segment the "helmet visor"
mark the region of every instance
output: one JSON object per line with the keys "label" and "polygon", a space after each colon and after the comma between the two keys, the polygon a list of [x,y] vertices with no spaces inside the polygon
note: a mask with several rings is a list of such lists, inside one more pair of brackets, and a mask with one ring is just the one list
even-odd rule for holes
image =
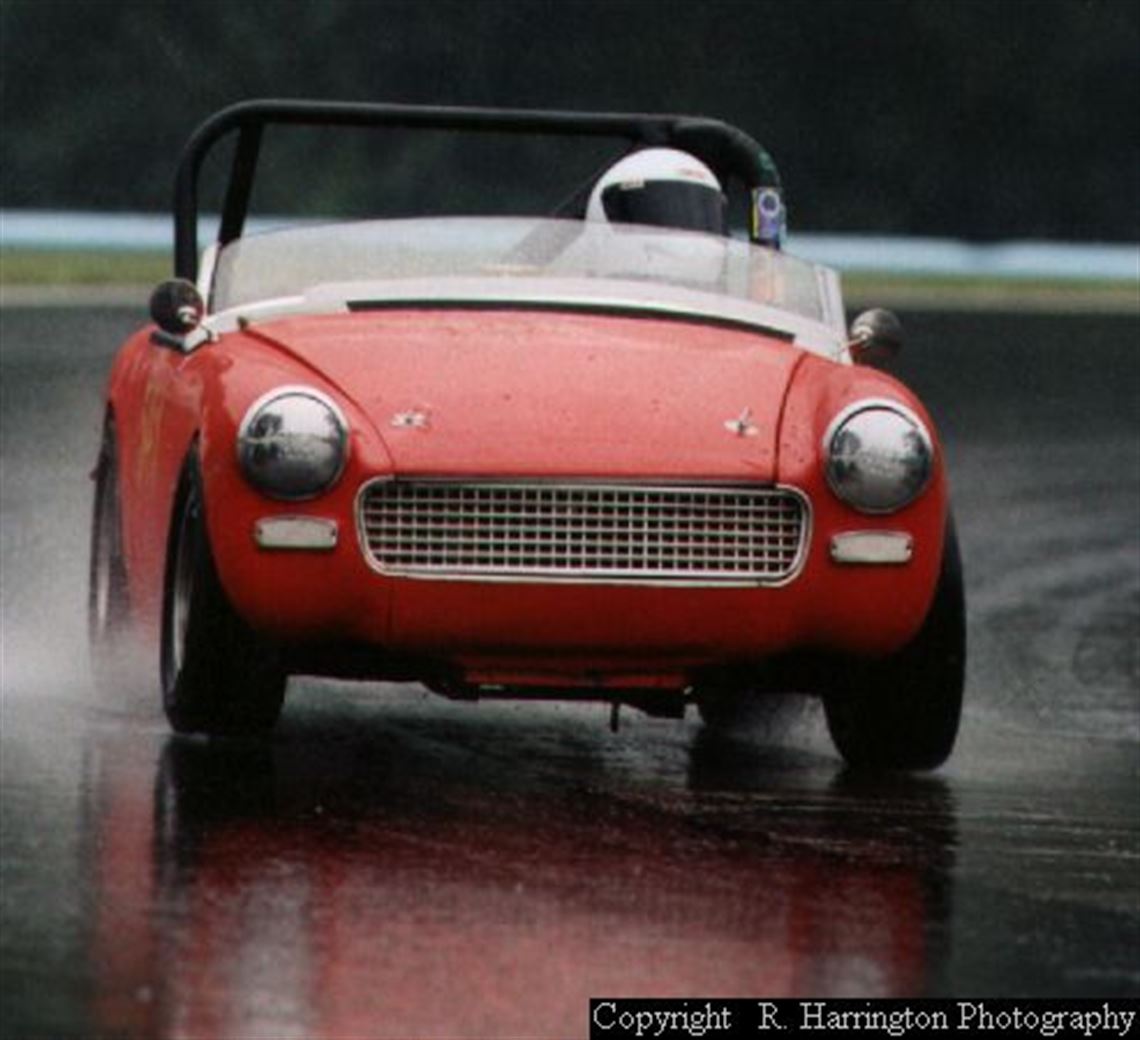
{"label": "helmet visor", "polygon": [[722,235],[727,234],[726,202],[723,194],[710,186],[698,183],[668,180],[650,180],[623,184],[612,184],[602,192],[601,201],[607,219],[612,222],[659,226],[709,232]]}

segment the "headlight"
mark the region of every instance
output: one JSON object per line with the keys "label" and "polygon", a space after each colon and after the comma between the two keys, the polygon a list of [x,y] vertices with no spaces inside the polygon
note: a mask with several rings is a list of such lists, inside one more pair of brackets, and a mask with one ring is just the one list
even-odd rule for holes
{"label": "headlight", "polygon": [[918,417],[900,405],[886,401],[869,400],[860,402],[844,410],[831,425],[824,440],[825,473],[828,483],[837,496],[858,510],[868,513],[886,513],[896,511],[914,500],[927,486],[932,472],[933,452],[930,435]]}
{"label": "headlight", "polygon": [[240,426],[237,439],[238,462],[245,478],[258,490],[274,498],[296,500],[314,497],[331,487],[342,473],[347,455],[347,424],[340,410],[326,395],[308,387],[282,387],[263,396],[249,408]]}

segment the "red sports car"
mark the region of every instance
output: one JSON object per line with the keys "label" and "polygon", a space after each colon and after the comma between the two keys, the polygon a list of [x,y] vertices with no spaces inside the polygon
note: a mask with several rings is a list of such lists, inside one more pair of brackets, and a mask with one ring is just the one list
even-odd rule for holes
{"label": "red sports car", "polygon": [[[898,347],[898,324],[887,311],[867,312],[847,332],[837,275],[783,253],[784,206],[775,165],[749,135],[717,121],[686,117],[257,100],[222,110],[192,135],[178,169],[175,191],[175,278],[154,291],[152,319],[120,349],[109,380],[92,531],[90,626],[98,673],[108,675],[131,628],[158,643],[164,710],[176,731],[214,734],[267,732],[277,719],[290,673],[420,682],[446,696],[591,699],[678,718],[692,701],[710,725],[729,721],[750,698],[781,690],[821,695],[835,745],[854,766],[933,768],[949,755],[958,729],[964,673],[964,602],[942,452],[922,403],[876,363]],[[283,124],[588,138],[616,143],[614,161],[546,217],[419,217],[298,226],[243,236],[264,128]],[[199,256],[198,171],[216,142],[234,139],[233,158],[216,241]]]}

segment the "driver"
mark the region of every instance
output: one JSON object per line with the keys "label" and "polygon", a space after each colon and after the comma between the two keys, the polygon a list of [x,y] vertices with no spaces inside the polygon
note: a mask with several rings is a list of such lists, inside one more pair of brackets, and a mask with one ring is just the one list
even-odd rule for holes
{"label": "driver", "polygon": [[586,220],[649,225],[727,235],[726,197],[717,178],[704,163],[685,152],[669,148],[648,148],[623,157],[601,176],[590,194],[586,211]]}

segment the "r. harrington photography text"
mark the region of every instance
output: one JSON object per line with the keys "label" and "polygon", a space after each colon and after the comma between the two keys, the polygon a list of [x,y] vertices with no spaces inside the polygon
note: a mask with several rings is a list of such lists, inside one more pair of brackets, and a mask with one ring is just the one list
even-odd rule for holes
{"label": "r. harrington photography text", "polygon": [[686,1000],[597,998],[590,1001],[590,1040],[677,1040],[702,1037],[735,1038],[765,1033],[826,1034],[856,1033],[868,1036],[903,1037],[924,1033],[946,1033],[958,1036],[1086,1037],[1132,1037],[1139,1003],[1134,999],[1110,1000],[930,1000],[916,1001],[880,1000],[723,1000],[690,998]]}

